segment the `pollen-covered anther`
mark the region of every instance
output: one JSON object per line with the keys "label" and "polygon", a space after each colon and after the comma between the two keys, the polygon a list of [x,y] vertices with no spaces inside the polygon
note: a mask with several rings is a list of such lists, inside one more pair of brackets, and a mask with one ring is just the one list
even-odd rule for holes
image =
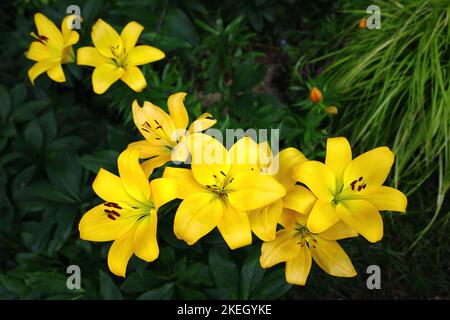
{"label": "pollen-covered anther", "polygon": [[[366,188],[366,184],[367,183],[363,182],[363,177],[359,177],[358,179],[351,182],[350,185],[353,192],[356,188],[358,192]],[[359,184],[359,185],[356,184],[360,183]]]}
{"label": "pollen-covered anther", "polygon": [[112,210],[105,209],[104,212],[108,214],[111,214],[118,217],[122,216],[117,212],[118,211]]}
{"label": "pollen-covered anther", "polygon": [[104,206],[117,209],[121,210],[122,208],[119,204],[112,202],[108,202],[104,203]]}

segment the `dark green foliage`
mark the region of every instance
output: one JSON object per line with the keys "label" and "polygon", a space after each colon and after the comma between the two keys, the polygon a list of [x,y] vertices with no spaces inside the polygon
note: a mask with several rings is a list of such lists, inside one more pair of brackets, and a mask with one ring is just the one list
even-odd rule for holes
{"label": "dark green foliage", "polygon": [[[60,84],[52,82],[44,75],[38,78],[33,88],[27,77],[27,70],[32,64],[24,55],[32,38],[28,35],[34,28],[32,17],[35,12],[41,11],[58,24],[73,1],[6,1],[0,4],[0,238],[0,299],[172,299],[381,298],[448,297],[449,279],[448,204],[443,203],[438,221],[407,256],[400,251],[411,245],[428,221],[429,203],[420,197],[412,199],[408,214],[404,216],[385,214],[385,237],[381,243],[370,245],[362,239],[342,241],[359,274],[356,279],[331,278],[314,265],[306,287],[292,287],[284,281],[284,265],[263,271],[259,264],[260,241],[254,239],[253,245],[231,252],[215,231],[191,247],[176,239],[172,232],[174,212],[179,200],[163,206],[159,216],[158,235],[160,258],[149,264],[134,257],[130,260],[126,279],[115,277],[108,269],[106,259],[110,244],[94,243],[80,240],[77,226],[83,213],[100,202],[90,186],[100,167],[117,173],[116,163],[119,153],[131,142],[142,139],[131,120],[131,103],[135,98],[141,103],[146,99],[166,109],[167,96],[178,91],[188,92],[186,103],[191,120],[205,112],[211,112],[218,120],[217,128],[224,130],[228,128],[281,128],[281,147],[292,146],[300,149],[310,158],[323,160],[326,136],[337,134],[336,128],[350,132],[359,118],[349,113],[344,115],[345,123],[326,114],[324,108],[330,105],[342,106],[348,101],[320,70],[328,61],[306,63],[306,53],[316,50],[317,55],[326,54],[340,44],[336,43],[324,48],[325,39],[336,39],[343,14],[335,1],[233,1],[78,1],[84,19],[77,47],[91,45],[90,27],[100,17],[120,31],[132,19],[145,26],[139,42],[159,47],[167,54],[164,60],[142,67],[149,86],[138,95],[121,83],[116,83],[102,96],[93,93],[91,82],[92,68],[64,65],[67,82]],[[382,268],[382,291],[369,291],[365,285],[365,268],[376,263]],[[66,286],[66,267],[79,264],[82,273],[81,290],[68,290]],[[319,86],[326,96],[323,104],[313,105],[308,99],[309,86]],[[419,190],[426,196],[435,189],[438,173],[434,170]],[[360,150],[367,150],[373,145],[355,139]],[[392,137],[388,136],[375,143],[395,144]],[[416,183],[414,179],[399,178],[401,185]],[[445,83],[448,70],[442,70]],[[364,111],[363,103],[354,106]],[[399,110],[396,117],[407,113]]]}

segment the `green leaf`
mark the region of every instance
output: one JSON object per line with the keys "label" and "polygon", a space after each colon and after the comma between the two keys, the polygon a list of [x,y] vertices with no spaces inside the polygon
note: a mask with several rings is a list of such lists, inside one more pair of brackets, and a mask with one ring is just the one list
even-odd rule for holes
{"label": "green leaf", "polygon": [[190,265],[184,270],[177,274],[177,278],[178,282],[187,282],[191,284],[200,284],[204,286],[212,286],[213,282],[210,271],[208,266],[202,263],[198,262]]}
{"label": "green leaf", "polygon": [[47,167],[47,173],[51,183],[54,188],[67,196],[75,202],[79,202],[80,200],[81,185],[82,173],[83,173],[82,168],[78,160],[78,155],[71,153],[60,153],[49,161]]}
{"label": "green leaf", "polygon": [[100,270],[100,293],[103,299],[106,300],[120,300],[122,299],[122,295],[119,288],[114,284],[110,276],[104,272],[105,271]]}
{"label": "green leaf", "polygon": [[102,0],[88,0],[82,8],[81,10],[83,19],[83,21],[82,25],[88,26],[92,25],[100,10],[102,8],[103,2]]}
{"label": "green leaf", "polygon": [[0,118],[4,123],[11,110],[11,100],[9,95],[5,87],[4,86],[0,86]]}
{"label": "green leaf", "polygon": [[25,128],[24,133],[24,140],[30,145],[31,149],[34,153],[36,153],[41,150],[41,149],[43,145],[43,133],[41,128],[37,120],[33,119]]}
{"label": "green leaf", "polygon": [[282,296],[288,292],[292,285],[287,283],[285,279],[285,273],[283,268],[278,270],[274,270],[266,273],[261,284],[254,290],[254,293],[251,298],[256,300],[261,299],[276,299]]}
{"label": "green leaf", "polygon": [[124,282],[121,286],[121,289],[123,292],[130,293],[144,292],[150,288],[153,288],[161,284],[164,280],[158,272],[151,270],[147,270],[141,275],[136,272],[129,274]]}
{"label": "green leaf", "polygon": [[165,52],[171,52],[176,50],[185,49],[189,49],[193,47],[191,43],[185,40],[176,37],[168,36],[150,32],[142,33],[142,39],[149,42],[154,43],[158,43],[158,48]]}
{"label": "green leaf", "polygon": [[196,32],[194,27],[191,21],[185,13],[177,8],[175,8],[166,15],[163,27],[161,33],[167,36],[176,37],[182,40],[189,42],[192,46],[196,46],[198,41]]}
{"label": "green leaf", "polygon": [[79,161],[83,167],[89,170],[94,173],[98,172],[101,167],[111,172],[115,172],[117,165],[117,159],[119,155],[118,151],[106,150],[102,150],[89,155],[85,155],[81,157]]}
{"label": "green leaf", "polygon": [[127,148],[128,144],[132,141],[133,136],[127,131],[119,127],[108,125],[107,128],[107,139],[108,145],[111,150],[114,150],[120,152]]}
{"label": "green leaf", "polygon": [[163,265],[171,269],[173,268],[175,261],[175,254],[174,250],[170,247],[165,247],[160,250],[160,254],[159,259]]}
{"label": "green leaf", "polygon": [[251,89],[263,81],[265,77],[267,71],[265,66],[248,60],[240,64],[235,75],[231,89],[235,93],[246,91]]}
{"label": "green leaf", "polygon": [[177,289],[183,299],[196,300],[203,300],[207,298],[205,294],[201,291],[196,289],[186,287],[179,285],[177,285]]}
{"label": "green leaf", "polygon": [[20,105],[14,107],[11,114],[11,117],[14,122],[23,122],[31,120],[33,117],[48,106],[49,102],[48,100],[37,100],[35,101],[30,101]]}
{"label": "green leaf", "polygon": [[25,291],[26,287],[25,283],[22,280],[10,275],[4,274],[0,274],[0,283],[12,292],[16,293],[17,295],[21,296],[24,291]]}
{"label": "green leaf", "polygon": [[53,111],[49,111],[40,117],[39,121],[43,130],[44,136],[47,143],[51,141],[56,137],[57,133],[57,125],[54,113]]}
{"label": "green leaf", "polygon": [[230,289],[229,290],[232,299],[238,298],[239,275],[238,270],[236,265],[231,258],[227,251],[220,251],[217,249],[211,249],[209,256],[209,265],[211,273],[216,284],[218,288]]}
{"label": "green leaf", "polygon": [[259,260],[260,252],[259,250],[252,250],[247,257],[244,262],[243,266],[241,270],[241,288],[240,286],[241,294],[241,299],[249,299],[251,294],[254,290],[260,283],[265,273],[265,270],[261,268]]}
{"label": "green leaf", "polygon": [[27,285],[31,287],[34,291],[41,292],[48,294],[59,293],[59,292],[63,293],[67,293],[68,290],[67,285],[67,280],[66,276],[62,273],[48,272],[34,272],[29,274],[26,281]]}
{"label": "green leaf", "polygon": [[24,84],[23,83],[19,83],[13,87],[11,91],[11,95],[12,103],[14,107],[15,108],[24,103],[27,97],[27,90]]}
{"label": "green leaf", "polygon": [[146,292],[138,297],[138,300],[168,300],[172,298],[174,293],[174,284],[170,282],[160,287]]}

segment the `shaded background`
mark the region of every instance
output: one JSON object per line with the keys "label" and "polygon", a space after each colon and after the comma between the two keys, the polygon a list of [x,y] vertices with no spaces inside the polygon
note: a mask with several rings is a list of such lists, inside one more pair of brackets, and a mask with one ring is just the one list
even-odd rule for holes
{"label": "shaded background", "polygon": [[[450,89],[449,84],[449,3],[440,0],[370,1],[381,6],[382,30],[358,29],[358,21],[366,16],[367,1],[228,0],[224,1],[96,1],[3,0],[0,7],[0,299],[163,299],[250,298],[254,299],[403,298],[449,299],[450,269],[449,204],[444,198],[449,186]],[[136,98],[140,101],[148,100],[164,108],[167,97],[177,91],[189,92],[186,103],[191,119],[208,110],[219,120],[215,128],[281,128],[281,147],[292,146],[299,148],[307,157],[322,160],[327,136],[346,135],[357,153],[385,144],[398,154],[389,183],[409,194],[408,214],[384,213],[385,237],[380,243],[370,244],[362,238],[341,241],[358,271],[356,279],[332,278],[313,265],[306,287],[292,287],[284,282],[284,265],[262,271],[258,261],[261,242],[257,238],[251,246],[230,252],[215,231],[190,248],[172,235],[172,223],[177,200],[165,206],[160,215],[158,235],[161,253],[157,262],[148,264],[134,257],[130,262],[126,280],[116,277],[109,272],[105,259],[110,244],[90,243],[79,239],[77,226],[83,212],[100,202],[90,187],[100,166],[116,173],[116,157],[128,144],[141,138],[131,121],[131,101]],[[167,54],[164,60],[142,67],[149,86],[138,95],[121,83],[116,83],[102,96],[92,93],[90,68],[64,65],[67,83],[58,84],[41,75],[33,88],[27,77],[27,70],[33,64],[24,57],[34,29],[33,13],[42,12],[59,26],[69,4],[80,5],[83,20],[80,41],[75,48],[91,44],[90,28],[99,17],[111,24],[119,31],[132,19],[146,27],[139,41],[162,49]],[[71,264],[80,265],[82,274],[81,290],[67,290],[65,269]],[[366,268],[375,264],[381,267],[381,290],[368,290]],[[318,86],[324,94],[323,104],[313,105],[307,97],[311,86]],[[327,106],[337,106],[338,115],[326,114]]]}

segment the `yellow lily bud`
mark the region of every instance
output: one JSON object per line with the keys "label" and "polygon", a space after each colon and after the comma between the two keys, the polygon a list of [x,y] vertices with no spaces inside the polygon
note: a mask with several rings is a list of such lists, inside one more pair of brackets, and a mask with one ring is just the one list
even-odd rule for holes
{"label": "yellow lily bud", "polygon": [[326,113],[330,115],[334,115],[338,114],[338,110],[337,107],[333,106],[328,106],[325,110]]}

